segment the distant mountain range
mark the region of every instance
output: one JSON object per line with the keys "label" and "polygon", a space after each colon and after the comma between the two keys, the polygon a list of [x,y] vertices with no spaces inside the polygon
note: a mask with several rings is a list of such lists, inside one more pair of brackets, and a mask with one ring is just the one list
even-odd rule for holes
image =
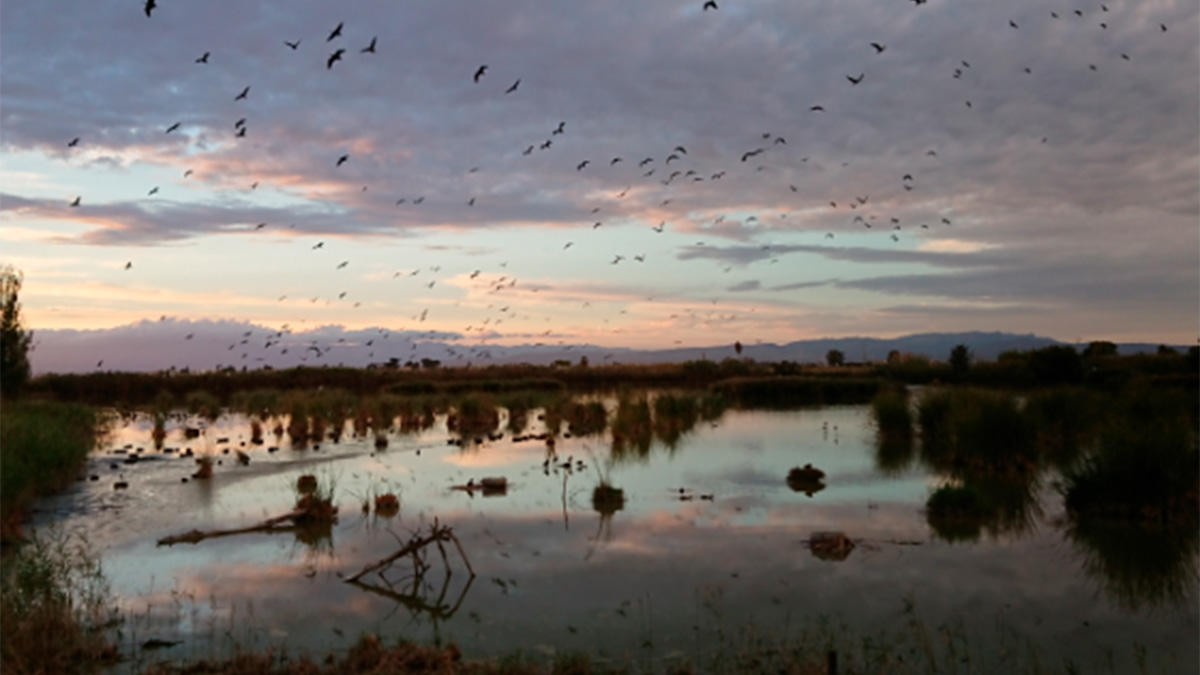
{"label": "distant mountain range", "polygon": [[[884,361],[892,350],[946,361],[954,346],[965,344],[977,359],[992,360],[1007,350],[1030,350],[1063,343],[1047,337],[996,332],[928,333],[891,338],[849,337],[813,339],[780,344],[744,344],[739,356],[733,343],[655,350],[609,348],[595,345],[535,344],[509,346],[465,344],[457,334],[430,332],[394,332],[383,329],[346,330],[339,326],[325,326],[302,332],[281,334],[265,326],[235,321],[187,321],[170,319],[158,322],[146,321],[106,330],[35,330],[35,348],[30,357],[34,372],[154,371],[172,368],[202,370],[223,366],[255,368],[336,365],[363,367],[396,359],[401,363],[433,358],[446,366],[526,363],[542,365],[564,360],[576,363],[584,356],[592,366],[613,363],[642,364],[742,358],[765,362],[821,363],[833,348],[842,352],[846,362]],[[1130,343],[1117,345],[1120,353],[1154,352],[1158,344]]]}

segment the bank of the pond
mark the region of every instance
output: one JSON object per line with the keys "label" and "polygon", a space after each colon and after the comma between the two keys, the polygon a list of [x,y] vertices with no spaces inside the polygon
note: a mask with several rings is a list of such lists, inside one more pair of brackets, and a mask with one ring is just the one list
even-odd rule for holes
{"label": "bank of the pond", "polygon": [[0,513],[0,542],[10,544],[20,539],[22,523],[34,498],[64,487],[74,480],[93,446],[100,431],[96,411],[82,404],[36,401],[5,402],[0,409]]}

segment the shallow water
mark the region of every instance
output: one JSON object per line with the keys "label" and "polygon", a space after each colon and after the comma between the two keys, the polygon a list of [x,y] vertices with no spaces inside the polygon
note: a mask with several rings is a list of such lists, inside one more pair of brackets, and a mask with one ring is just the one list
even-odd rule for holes
{"label": "shallow water", "polygon": [[[929,626],[959,625],[986,655],[1002,634],[1033,642],[1048,665],[1070,659],[1088,672],[1112,658],[1118,672],[1131,665],[1136,650],[1174,672],[1195,672],[1200,632],[1197,616],[1196,538],[1162,561],[1113,552],[1109,532],[1072,534],[1061,523],[1061,502],[1044,476],[1014,510],[973,532],[937,531],[928,524],[921,508],[939,478],[918,465],[881,470],[867,406],[849,406],[791,411],[726,411],[716,422],[701,422],[670,446],[656,438],[646,453],[613,454],[609,435],[559,439],[556,462],[571,460],[571,470],[544,467],[546,443],[503,438],[464,448],[449,444],[445,418],[417,435],[390,434],[388,449],[376,453],[370,436],[293,451],[285,438],[254,447],[245,417],[223,416],[196,439],[183,439],[182,421],[168,425],[167,454],[152,451],[150,418],[138,417],[116,427],[91,459],[88,473],[99,477],[40,505],[36,520],[84,532],[104,557],[106,573],[132,620],[122,629],[129,646],[154,638],[185,641],[172,649],[141,653],[144,660],[207,657],[269,645],[318,654],[347,646],[365,631],[420,641],[453,640],[470,657],[582,649],[645,663],[682,657],[700,662],[750,625],[757,635],[773,636],[830,615],[865,633],[898,627],[914,614]],[[190,530],[241,527],[291,510],[296,478],[305,472],[334,483],[340,518],[329,532],[250,533],[167,547],[155,545],[159,538]],[[445,563],[431,548],[429,572],[415,591],[397,562],[386,581],[370,574],[357,586],[341,579],[385,556],[434,519],[453,528],[476,576],[450,545]],[[806,544],[813,532],[844,531],[858,546],[842,561],[818,559]],[[806,462],[826,471],[825,489],[810,495],[788,488],[787,471]],[[394,491],[402,503],[399,515],[388,519],[360,512],[364,495]],[[624,491],[624,507],[607,515],[593,509],[592,492],[603,478]],[[178,457],[187,448],[222,460],[211,480],[180,481],[195,471],[194,459]],[[451,488],[487,476],[508,477],[507,494],[492,497]],[[250,465],[238,466],[232,448],[249,453]],[[123,464],[131,452],[142,461]]]}

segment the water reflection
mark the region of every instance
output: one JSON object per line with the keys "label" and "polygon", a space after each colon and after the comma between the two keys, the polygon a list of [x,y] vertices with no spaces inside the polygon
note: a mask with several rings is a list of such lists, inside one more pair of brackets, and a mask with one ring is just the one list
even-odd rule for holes
{"label": "water reflection", "polygon": [[1179,609],[1195,605],[1198,574],[1200,531],[1194,523],[1184,526],[1164,526],[1101,521],[1093,522],[1068,522],[1064,527],[1064,535],[1080,558],[1083,571],[1099,585],[1116,604],[1129,611],[1166,608]]}
{"label": "water reflection", "polygon": [[[1050,658],[1090,663],[1098,645],[1160,642],[1194,655],[1199,632],[1196,615],[1129,614],[1131,608],[1151,609],[1195,590],[1197,532],[1135,545],[1150,561],[1126,560],[1119,544],[1135,537],[1040,529],[1046,478],[1001,479],[966,471],[921,471],[911,464],[919,447],[879,447],[866,405],[785,411],[730,410],[713,426],[688,403],[671,403],[675,420],[648,393],[603,400],[609,412],[608,431],[583,437],[563,405],[561,414],[527,405],[522,424],[516,409],[502,410],[497,427],[506,431],[504,440],[485,440],[467,452],[450,444],[445,413],[413,404],[410,416],[425,430],[390,437],[387,452],[374,452],[370,434],[312,452],[276,452],[248,444],[249,466],[225,461],[208,481],[179,482],[195,465],[174,455],[123,467],[130,490],[84,482],[72,498],[88,507],[55,511],[100,539],[115,589],[135,604],[148,595],[147,579],[169,580],[190,593],[238,605],[252,597],[270,635],[318,652],[343,645],[329,634],[335,624],[348,636],[366,631],[418,640],[452,638],[471,656],[487,656],[552,644],[558,649],[607,649],[614,654],[637,653],[653,625],[655,650],[691,654],[720,631],[748,624],[782,626],[800,616],[834,613],[868,629],[894,620],[901,597],[912,593],[931,624],[963,616],[986,629],[1002,617],[1035,638],[1053,634]],[[278,513],[294,502],[298,475],[323,471],[338,478],[338,499],[353,512],[382,486],[402,500],[404,509],[390,518],[350,518],[321,530],[278,535],[246,534],[184,547],[153,549],[155,537],[182,531],[244,525]],[[433,548],[433,569],[417,585],[398,562],[386,580],[368,574],[353,586],[339,578],[397,550],[388,528],[438,519],[453,524],[477,572],[494,582],[474,585],[449,547],[455,573],[447,585]],[[932,484],[946,479],[973,486],[987,506],[982,518],[965,523],[927,523],[921,511]],[[844,532],[859,548],[836,565],[815,558],[805,546],[816,532]],[[249,418],[222,419],[184,446],[202,451],[206,437],[218,430],[234,444],[251,435]],[[490,476],[508,476],[507,497],[471,500],[454,488]],[[540,433],[558,417],[559,430],[570,424],[550,456],[544,437],[511,437],[516,427]],[[827,476],[813,485],[786,480],[790,469],[810,462]],[[149,417],[144,429],[119,429],[113,446],[146,444],[151,432]],[[701,613],[698,591],[718,605],[720,618]],[[398,612],[422,625],[413,630],[387,618]],[[102,450],[94,458],[101,474],[115,457]],[[1064,535],[1085,562],[1085,576],[1070,548],[1060,545]],[[619,485],[619,496],[596,488]],[[938,540],[975,542],[950,547]],[[800,499],[796,490],[823,498]],[[673,452],[659,430],[674,440]]]}

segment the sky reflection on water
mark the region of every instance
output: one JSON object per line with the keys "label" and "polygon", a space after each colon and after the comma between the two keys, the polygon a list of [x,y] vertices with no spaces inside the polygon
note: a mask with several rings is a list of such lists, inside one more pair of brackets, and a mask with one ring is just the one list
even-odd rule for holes
{"label": "sky reflection on water", "polygon": [[[155,657],[210,656],[232,648],[284,643],[297,652],[346,646],[364,630],[419,640],[453,639],[472,657],[528,650],[588,649],[628,658],[700,657],[748,623],[769,634],[834,614],[865,630],[896,627],[909,600],[929,626],[958,621],[987,643],[1001,625],[1036,640],[1051,662],[1101,663],[1108,648],[1126,660],[1137,642],[1155,659],[1172,654],[1190,671],[1198,651],[1196,533],[1139,533],[1138,539],[1103,528],[1080,531],[1061,526],[1061,504],[1046,481],[1018,486],[1002,513],[965,538],[950,536],[927,523],[921,507],[937,479],[913,464],[883,463],[865,405],[792,411],[726,411],[715,423],[700,421],[670,448],[655,441],[647,454],[611,455],[608,435],[559,440],[557,456],[586,463],[583,471],[544,470],[545,443],[504,439],[464,449],[449,444],[444,419],[418,435],[391,435],[388,450],[375,454],[370,437],[323,444],[319,452],[247,446],[253,461],[241,467],[213,439],[226,436],[233,448],[250,437],[243,418],[226,418],[191,442],[172,429],[166,446],[211,451],[222,461],[211,481],[180,482],[193,471],[193,460],[168,456],[127,466],[110,450],[151,445],[145,420],[117,428],[88,470],[101,477],[47,503],[39,518],[84,531],[103,553],[108,577],[130,611],[141,616],[140,635],[190,640],[180,651]],[[473,580],[452,551],[448,584],[436,555],[424,589],[402,603],[340,579],[399,548],[397,538],[436,519],[454,528],[477,575]],[[340,520],[324,537],[292,532],[248,534],[159,548],[156,539],[188,530],[243,526],[287,511],[294,500],[293,483],[302,472],[336,480]],[[804,544],[815,531],[842,530],[859,545],[842,563],[819,560]],[[808,496],[787,486],[788,470],[807,462],[826,472],[825,489]],[[403,506],[392,520],[360,513],[362,496],[395,490]],[[625,493],[624,507],[606,516],[593,510],[592,492],[603,476]],[[487,476],[507,476],[510,485],[504,497],[473,496],[450,487]],[[129,491],[112,490],[117,474],[130,481]],[[362,581],[386,588],[370,574]]]}

